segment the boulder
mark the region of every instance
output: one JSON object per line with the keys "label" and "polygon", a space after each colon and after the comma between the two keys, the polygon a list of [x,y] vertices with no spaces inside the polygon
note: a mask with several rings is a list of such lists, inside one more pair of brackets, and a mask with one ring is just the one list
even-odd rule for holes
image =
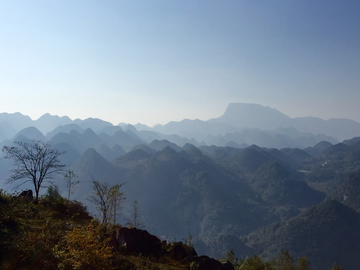
{"label": "boulder", "polygon": [[197,254],[194,248],[186,245],[181,242],[175,242],[170,244],[170,248],[168,250],[170,256],[176,260],[180,260],[179,261],[183,260],[187,258],[191,258],[195,256],[197,256]]}
{"label": "boulder", "polygon": [[23,198],[32,200],[33,198],[33,191],[31,190],[25,190],[27,191],[22,191],[18,197],[19,198]]}
{"label": "boulder", "polygon": [[200,270],[235,270],[234,266],[229,262],[221,262],[215,259],[211,258],[210,258],[207,256],[198,256],[193,258],[193,260],[197,263],[198,267],[197,269]]}
{"label": "boulder", "polygon": [[150,234],[146,230],[142,230],[134,228],[127,228],[123,227],[118,230],[113,232],[111,242],[115,249],[116,250],[120,250],[136,254],[141,254],[146,256],[161,255],[162,249],[161,240],[155,236]]}

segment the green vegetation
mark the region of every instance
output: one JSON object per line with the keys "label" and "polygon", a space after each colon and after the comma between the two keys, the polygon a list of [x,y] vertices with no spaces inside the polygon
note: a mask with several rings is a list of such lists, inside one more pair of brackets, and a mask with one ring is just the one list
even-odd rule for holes
{"label": "green vegetation", "polygon": [[[140,255],[121,253],[115,254],[110,244],[109,232],[117,228],[113,224],[108,226],[104,237],[102,223],[91,217],[82,204],[76,201],[70,201],[60,196],[56,188],[50,187],[47,194],[40,198],[38,202],[0,191],[0,269],[65,269],[108,269],[188,269],[189,263],[180,262],[168,256],[156,257],[144,257]],[[169,248],[168,244],[164,243],[164,251]]]}

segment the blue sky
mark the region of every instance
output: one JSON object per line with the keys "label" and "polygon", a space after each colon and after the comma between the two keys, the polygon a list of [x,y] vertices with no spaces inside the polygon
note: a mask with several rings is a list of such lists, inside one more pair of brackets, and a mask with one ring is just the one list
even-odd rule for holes
{"label": "blue sky", "polygon": [[20,112],[36,119],[45,113],[62,116],[66,115],[73,119],[95,117],[117,124],[123,122],[135,124],[139,122],[150,125],[188,118],[206,120],[220,116],[231,102],[255,103],[275,108],[292,117],[313,116],[324,118],[349,118],[360,122],[360,1],[291,0],[247,1],[212,0],[96,1],[48,1],[0,1],[0,112]]}

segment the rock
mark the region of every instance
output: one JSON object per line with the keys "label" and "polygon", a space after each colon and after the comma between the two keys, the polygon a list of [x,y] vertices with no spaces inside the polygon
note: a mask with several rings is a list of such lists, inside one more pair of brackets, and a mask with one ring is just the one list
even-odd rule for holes
{"label": "rock", "polygon": [[194,248],[183,244],[182,242],[175,242],[170,244],[170,248],[168,250],[170,256],[176,260],[178,260],[180,261],[190,257],[198,256]]}
{"label": "rock", "polygon": [[235,270],[234,266],[229,262],[225,262],[223,263],[215,259],[211,258],[210,258],[207,256],[198,256],[193,258],[193,259],[198,265],[198,270]]}
{"label": "rock", "polygon": [[33,194],[32,190],[28,190],[26,191],[22,191],[18,197],[19,198],[23,198],[32,200],[33,198]]}
{"label": "rock", "polygon": [[111,242],[115,249],[116,250],[122,250],[126,251],[130,253],[141,254],[146,256],[151,255],[160,255],[162,252],[161,243],[160,239],[144,230],[133,228],[121,228],[117,231],[113,231]]}

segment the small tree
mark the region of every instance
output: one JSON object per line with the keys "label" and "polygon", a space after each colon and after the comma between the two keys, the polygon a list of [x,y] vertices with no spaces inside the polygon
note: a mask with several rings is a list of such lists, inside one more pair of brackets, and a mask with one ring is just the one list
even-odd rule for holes
{"label": "small tree", "polygon": [[123,194],[120,190],[122,184],[117,184],[112,186],[107,183],[101,183],[94,180],[93,183],[93,193],[88,198],[89,201],[95,204],[96,208],[100,211],[101,217],[101,221],[102,227],[106,230],[107,226],[112,222],[115,223],[116,221],[117,210],[119,210],[121,206],[120,202],[124,199]]}
{"label": "small tree", "polygon": [[70,200],[70,196],[75,190],[77,186],[80,182],[79,180],[75,180],[79,177],[72,171],[70,170],[65,174],[64,179],[66,183],[66,187],[68,194],[68,200]]}
{"label": "small tree", "polygon": [[128,217],[126,220],[128,221],[127,224],[132,227],[140,229],[144,228],[145,226],[140,217],[140,213],[139,209],[138,202],[137,200],[134,200],[132,206],[132,212],[129,219]]}
{"label": "small tree", "polygon": [[37,202],[39,195],[39,191],[44,181],[47,181],[51,183],[51,180],[55,174],[58,174],[63,172],[65,165],[60,162],[58,158],[65,153],[55,149],[52,149],[50,144],[39,141],[33,141],[32,143],[28,143],[20,141],[16,141],[14,146],[4,146],[1,151],[5,153],[5,158],[14,160],[15,167],[12,169],[12,173],[10,177],[7,181],[7,183],[13,183],[19,180],[23,180],[24,181],[15,187],[17,188],[27,182],[32,182],[34,186],[36,196],[35,199]]}
{"label": "small tree", "polygon": [[107,269],[113,269],[111,264],[112,250],[108,243],[109,239],[102,240],[93,224],[88,226],[79,228],[75,227],[70,231],[67,234],[60,245],[55,246],[54,251],[55,255],[60,259],[59,269],[77,269],[81,270],[94,269],[102,270]]}

